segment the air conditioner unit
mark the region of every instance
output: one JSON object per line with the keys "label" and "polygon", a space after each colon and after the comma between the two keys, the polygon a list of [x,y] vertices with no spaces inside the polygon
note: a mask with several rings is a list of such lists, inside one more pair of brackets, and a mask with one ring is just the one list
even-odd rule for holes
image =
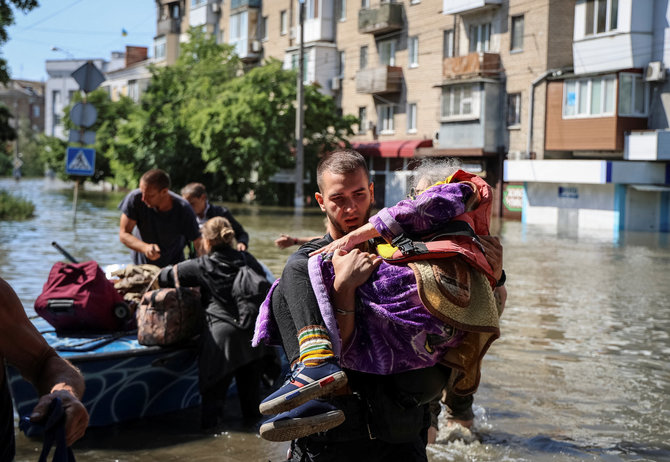
{"label": "air conditioner unit", "polygon": [[217,2],[211,4],[211,11],[216,14],[220,12],[220,4]]}
{"label": "air conditioner unit", "polygon": [[338,77],[333,77],[331,80],[331,90],[335,91],[339,91],[341,88],[341,79]]}
{"label": "air conditioner unit", "polygon": [[662,61],[654,61],[649,63],[646,69],[645,76],[645,81],[661,81],[665,80],[665,70]]}
{"label": "air conditioner unit", "polygon": [[297,28],[294,27],[290,29],[289,34],[289,38],[293,40],[296,39],[297,31],[296,33]]}
{"label": "air conditioner unit", "polygon": [[508,151],[507,155],[507,159],[510,160],[523,160],[528,158],[528,157],[525,152],[523,152],[519,150],[514,150],[512,151]]}
{"label": "air conditioner unit", "polygon": [[261,52],[262,46],[261,42],[257,40],[253,40],[251,43],[251,48],[252,52],[257,53]]}

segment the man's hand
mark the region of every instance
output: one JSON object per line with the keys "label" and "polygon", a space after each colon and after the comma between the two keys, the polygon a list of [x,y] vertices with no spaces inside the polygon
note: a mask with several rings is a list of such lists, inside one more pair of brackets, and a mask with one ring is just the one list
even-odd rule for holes
{"label": "man's hand", "polygon": [[498,237],[486,235],[480,235],[479,238],[485,250],[485,257],[489,264],[490,264],[493,271],[493,275],[497,280],[501,279],[503,267],[503,249]]}
{"label": "man's hand", "polygon": [[356,288],[364,283],[381,263],[383,259],[377,255],[355,249],[349,252],[340,249],[334,251],[332,260],[335,274],[334,289],[339,290],[342,288],[351,290]]}
{"label": "man's hand", "polygon": [[89,421],[89,416],[87,410],[81,402],[67,390],[61,389],[41,397],[30,416],[31,421],[38,422],[45,418],[51,401],[56,397],[60,398],[62,403],[65,414],[66,429],[65,429],[67,445],[70,446],[79,439],[83,437]]}
{"label": "man's hand", "polygon": [[237,245],[237,250],[240,251],[245,251],[247,250],[247,246],[246,244],[242,242],[238,242]]}
{"label": "man's hand", "polygon": [[156,244],[145,244],[144,250],[144,254],[149,260],[154,261],[161,257],[160,247]]}

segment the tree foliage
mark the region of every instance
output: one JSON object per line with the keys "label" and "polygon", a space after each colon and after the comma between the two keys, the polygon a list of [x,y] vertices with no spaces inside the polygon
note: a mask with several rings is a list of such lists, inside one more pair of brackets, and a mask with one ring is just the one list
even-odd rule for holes
{"label": "tree foliage", "polygon": [[[11,26],[14,22],[14,13],[12,9],[12,5],[16,8],[25,13],[38,6],[37,0],[0,0],[0,48],[8,39],[7,28]],[[0,56],[0,83],[7,83],[10,78],[6,60]]]}

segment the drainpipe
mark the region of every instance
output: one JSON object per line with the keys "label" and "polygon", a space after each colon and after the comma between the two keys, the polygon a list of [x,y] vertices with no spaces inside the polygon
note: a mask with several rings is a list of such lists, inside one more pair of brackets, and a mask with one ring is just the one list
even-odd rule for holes
{"label": "drainpipe", "polygon": [[542,74],[532,81],[529,90],[529,124],[527,138],[527,143],[526,154],[527,158],[530,158],[531,154],[533,134],[534,102],[534,91],[535,87],[549,76],[558,76],[562,74],[564,70],[558,69],[553,69],[543,72]]}

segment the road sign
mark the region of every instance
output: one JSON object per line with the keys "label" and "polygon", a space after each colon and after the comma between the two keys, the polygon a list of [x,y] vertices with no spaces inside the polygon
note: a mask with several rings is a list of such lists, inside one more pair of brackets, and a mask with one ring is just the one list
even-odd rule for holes
{"label": "road sign", "polygon": [[97,111],[93,104],[80,102],[75,104],[70,111],[70,116],[71,120],[75,125],[83,127],[89,127],[93,125],[97,119]]}
{"label": "road sign", "polygon": [[76,147],[68,147],[66,153],[66,173],[73,175],[88,176],[93,175],[95,163],[95,150],[93,149]]}
{"label": "road sign", "polygon": [[94,65],[92,61],[87,61],[87,62],[74,71],[73,71],[71,75],[77,82],[82,90],[86,93],[88,93],[96,89],[101,83],[105,81],[105,78],[102,72]]}
{"label": "road sign", "polygon": [[95,143],[96,135],[96,131],[84,131],[82,136],[81,130],[70,130],[68,142],[71,143],[81,143],[85,145],[91,145]]}

